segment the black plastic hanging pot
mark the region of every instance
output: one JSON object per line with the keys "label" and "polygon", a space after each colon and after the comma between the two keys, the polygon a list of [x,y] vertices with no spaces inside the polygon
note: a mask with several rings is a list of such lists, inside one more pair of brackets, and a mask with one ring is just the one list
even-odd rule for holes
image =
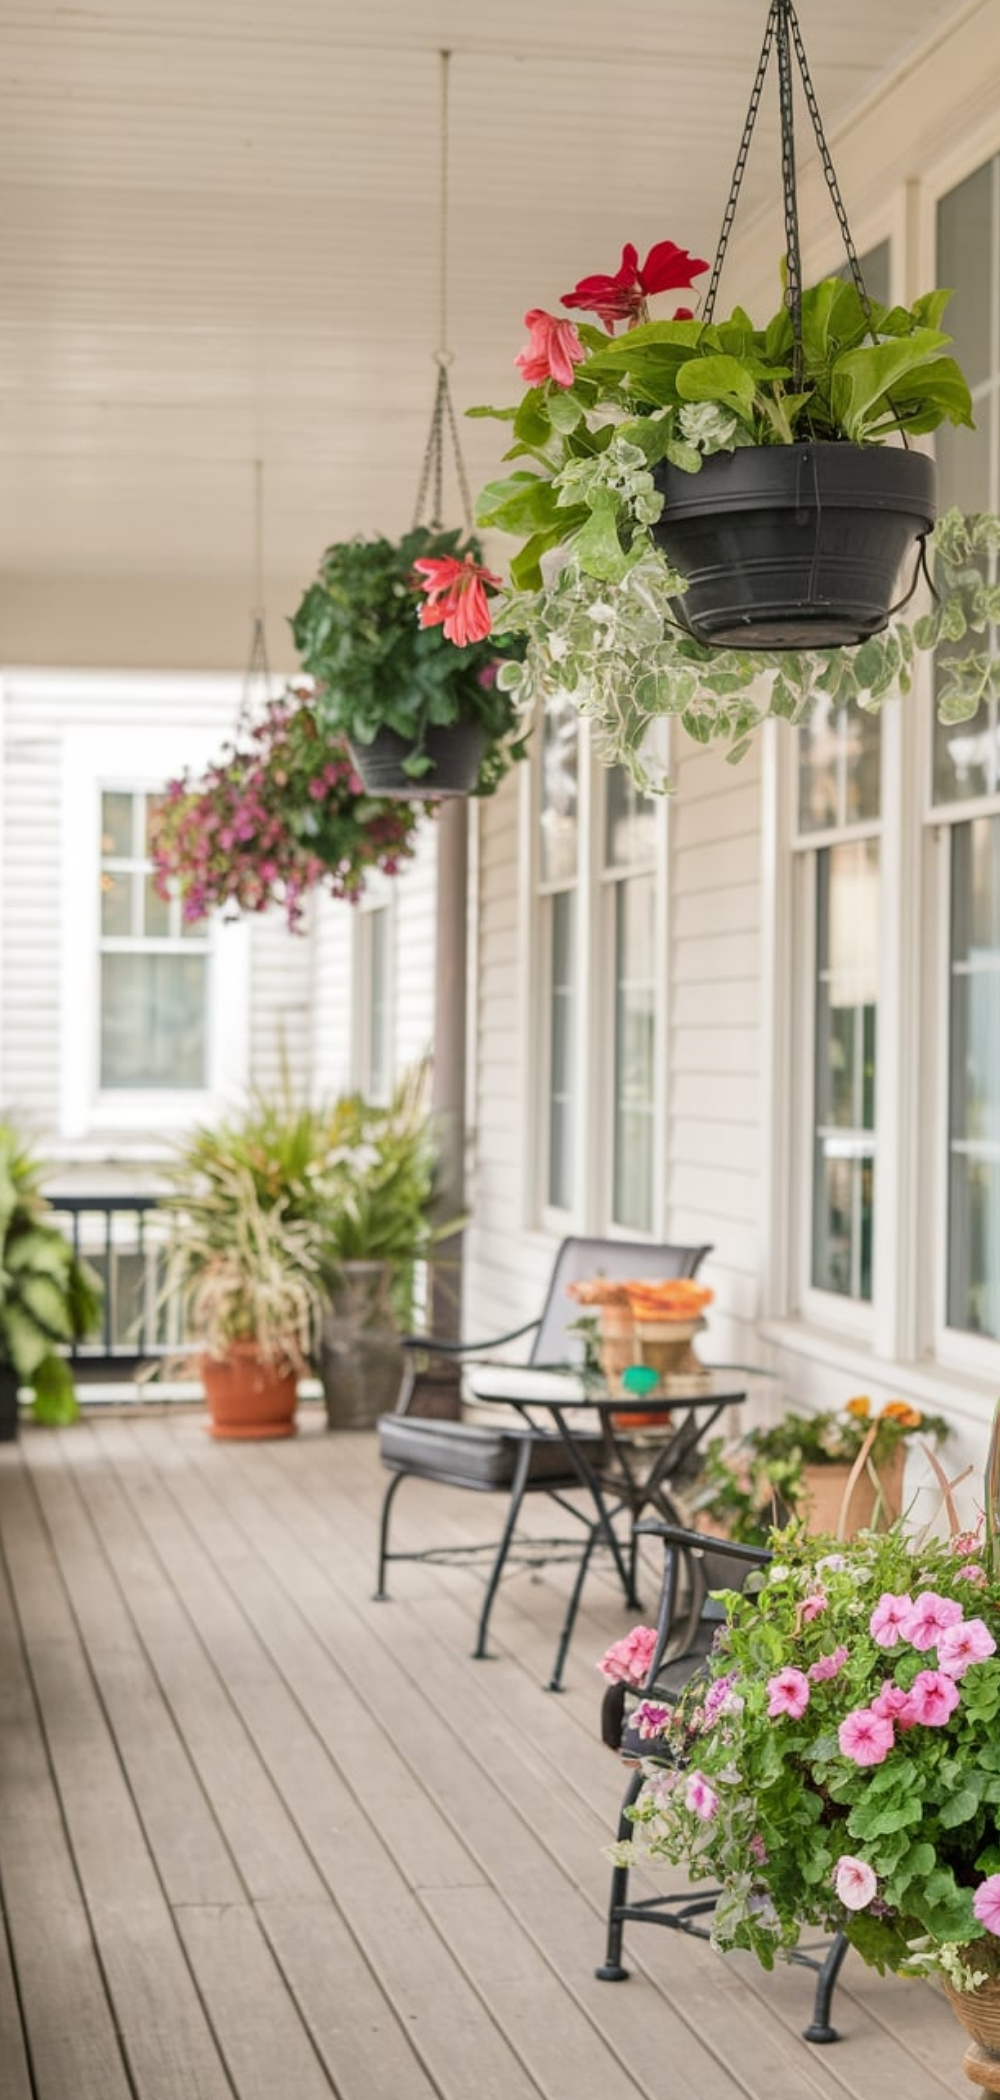
{"label": "black plastic hanging pot", "polygon": [[652,530],[656,543],[689,583],[677,615],[695,638],[709,645],[772,649],[826,648],[855,645],[884,628],[897,597],[900,571],[935,522],[935,466],[924,454],[903,448],[830,442],[743,448],[710,456],[695,475],[664,462],[655,469],[655,481],[665,498],[663,513]]}
{"label": "black plastic hanging pot", "polygon": [[486,731],[478,721],[428,727],[421,750],[431,762],[431,769],[415,778],[403,770],[403,762],[412,756],[415,745],[389,728],[379,730],[370,744],[348,743],[352,760],[368,794],[385,798],[426,801],[470,794],[475,789],[486,745]]}

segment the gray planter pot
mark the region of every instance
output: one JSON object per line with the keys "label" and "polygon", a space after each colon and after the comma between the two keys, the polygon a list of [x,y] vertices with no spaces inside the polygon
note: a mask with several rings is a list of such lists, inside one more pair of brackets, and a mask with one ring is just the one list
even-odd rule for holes
{"label": "gray planter pot", "polygon": [[390,1271],[387,1264],[379,1262],[345,1263],[322,1324],[319,1369],[330,1429],[355,1429],[372,1427],[379,1416],[395,1406],[403,1371],[403,1356],[389,1300]]}

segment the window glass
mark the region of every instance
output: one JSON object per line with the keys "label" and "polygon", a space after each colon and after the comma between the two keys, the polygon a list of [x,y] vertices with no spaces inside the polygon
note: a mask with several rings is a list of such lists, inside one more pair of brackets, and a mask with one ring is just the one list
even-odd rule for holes
{"label": "window glass", "polygon": [[208,940],[204,923],[183,928],[178,899],[160,899],[155,890],[148,848],[151,805],[159,798],[118,789],[101,792],[100,943],[101,947],[100,1084],[105,1088],[202,1089],[207,1083]]}
{"label": "window glass", "polygon": [[652,876],[641,876],[616,883],[614,897],[615,1011],[613,1147],[613,1216],[615,1224],[650,1231],[653,1220],[654,1088],[655,1060],[655,882]]}
{"label": "window glass", "polygon": [[947,1301],[949,1326],[1000,1339],[1000,815],[954,826],[952,837],[948,1254]]}
{"label": "window glass", "polygon": [[655,855],[656,804],[652,797],[640,795],[626,769],[614,766],[607,773],[605,862],[608,868],[632,867],[650,863]]}
{"label": "window glass", "polygon": [[553,1207],[570,1210],[574,1197],[573,1156],[573,1020],[575,895],[571,890],[555,894],[550,901],[551,952],[550,965],[549,1128],[547,1201]]}
{"label": "window glass", "polygon": [[856,822],[877,819],[880,812],[881,715],[852,706],[833,709],[825,695],[817,700],[810,719],[799,730],[799,830],[804,833],[840,827]]}
{"label": "window glass", "polygon": [[989,261],[995,245],[993,163],[987,163],[939,201],[937,234],[938,254],[937,283],[952,288],[953,296],[945,313],[944,326],[954,339],[954,351],[972,388],[977,386],[991,372],[993,352],[992,327],[994,286]]}
{"label": "window glass", "polygon": [[871,1300],[875,1153],[875,1073],[877,1014],[879,899],[879,848],[876,840],[859,840],[824,849],[817,854],[813,1220],[811,1276],[814,1287],[863,1301]]}
{"label": "window glass", "polygon": [[546,884],[572,882],[576,880],[578,847],[578,776],[579,716],[577,708],[568,697],[562,700],[558,697],[549,705],[544,719],[541,750],[540,865],[541,881]]}

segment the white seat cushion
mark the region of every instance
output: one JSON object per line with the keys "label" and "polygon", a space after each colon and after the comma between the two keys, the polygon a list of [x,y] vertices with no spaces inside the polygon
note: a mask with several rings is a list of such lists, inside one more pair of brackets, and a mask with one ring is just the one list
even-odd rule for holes
{"label": "white seat cushion", "polygon": [[551,1400],[567,1405],[578,1404],[585,1398],[582,1380],[575,1374],[493,1362],[469,1363],[465,1366],[464,1379],[467,1396],[477,1401],[500,1401],[509,1400],[545,1402]]}

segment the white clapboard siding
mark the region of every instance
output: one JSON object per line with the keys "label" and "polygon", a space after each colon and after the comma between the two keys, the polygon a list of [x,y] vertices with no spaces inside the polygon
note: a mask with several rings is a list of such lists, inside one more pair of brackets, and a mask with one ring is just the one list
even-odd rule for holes
{"label": "white clapboard siding", "polygon": [[287,1087],[296,1098],[309,1092],[312,1063],[312,1010],[315,951],[310,936],[311,910],[308,906],[301,931],[289,931],[283,910],[275,906],[253,921],[251,940],[250,1048],[250,1077],[253,1087],[273,1094]]}
{"label": "white clapboard siding", "polygon": [[396,1072],[401,1073],[427,1060],[433,1048],[435,1000],[437,855],[437,829],[433,821],[422,826],[413,860],[406,863],[394,881],[394,1048]]}
{"label": "white clapboard siding", "polygon": [[313,1094],[320,1098],[333,1097],[350,1089],[353,1083],[354,936],[355,907],[324,894],[315,900],[311,918],[311,940],[313,948],[313,970],[310,1015],[310,1055]]}
{"label": "white clapboard siding", "polygon": [[761,1188],[759,1068],[762,988],[760,977],[760,763],[756,752],[734,769],[718,751],[681,743],[676,760],[677,798],[671,813],[669,883],[671,928],[668,1005],[667,1235],[681,1242],[705,1239],[714,1247],[703,1274],[716,1293],[711,1315],[711,1355],[751,1361],[756,1350],[754,1324],[759,1314],[757,1282]]}

